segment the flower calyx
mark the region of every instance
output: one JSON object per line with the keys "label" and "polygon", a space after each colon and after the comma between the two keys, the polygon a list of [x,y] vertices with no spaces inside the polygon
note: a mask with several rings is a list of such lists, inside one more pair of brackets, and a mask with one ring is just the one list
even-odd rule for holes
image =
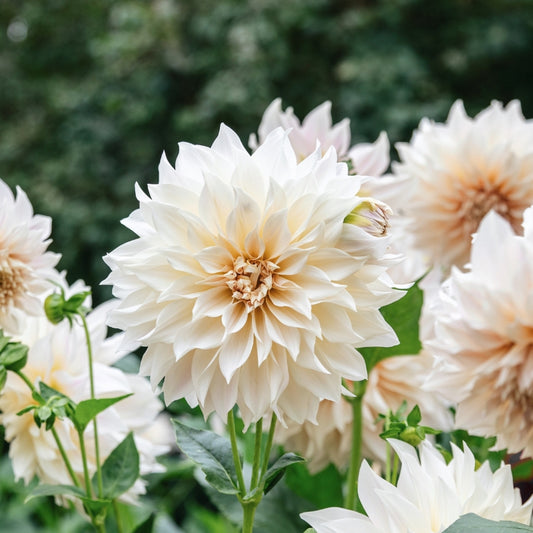
{"label": "flower calyx", "polygon": [[82,304],[91,293],[90,290],[78,292],[67,299],[63,288],[58,285],[60,291],[49,295],[45,300],[44,307],[45,313],[49,321],[53,324],[58,324],[66,318],[72,327],[72,320],[77,316],[84,316],[88,313],[90,309]]}

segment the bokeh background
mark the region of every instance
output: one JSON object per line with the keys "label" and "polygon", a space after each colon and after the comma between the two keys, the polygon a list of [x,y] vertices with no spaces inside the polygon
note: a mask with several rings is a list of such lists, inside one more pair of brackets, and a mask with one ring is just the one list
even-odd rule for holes
{"label": "bokeh background", "polygon": [[221,121],[231,126],[246,143],[250,133],[256,131],[265,107],[280,95],[285,106],[292,105],[300,119],[323,100],[332,100],[334,120],[350,117],[353,141],[372,141],[385,129],[393,142],[409,140],[422,116],[444,121],[454,99],[462,98],[471,116],[495,100],[521,99],[525,117],[533,117],[533,2],[529,0],[251,0],[246,2],[239,0],[0,0],[0,177],[13,187],[18,184],[28,193],[36,212],[53,216],[53,250],[64,254],[59,267],[68,270],[70,282],[81,277],[94,287],[97,302],[109,298],[109,288],[97,286],[108,272],[100,257],[132,236],[118,221],[135,209],[134,183],[156,182],[158,161],[164,149],[171,161],[175,160],[178,140],[211,145]]}
{"label": "bokeh background", "polygon": [[[525,116],[533,118],[533,0],[178,0],[0,0],[0,178],[13,187],[19,185],[27,192],[36,212],[53,217],[53,250],[63,255],[59,268],[67,269],[70,283],[80,278],[93,286],[96,303],[111,297],[109,288],[98,285],[109,271],[100,258],[133,235],[118,222],[135,209],[134,182],[144,185],[157,180],[157,166],[163,149],[172,162],[177,154],[179,141],[211,144],[222,121],[237,131],[246,144],[249,134],[256,131],[266,105],[278,96],[302,118],[322,101],[331,100],[334,121],[351,118],[352,141],[373,141],[385,129],[392,142],[407,141],[423,116],[442,122],[456,98],[462,98],[470,116],[497,100],[520,99]],[[205,508],[205,494],[198,488],[191,466],[171,462],[169,475],[151,485],[150,496],[186,533],[235,531]],[[0,532],[86,531],[84,523],[36,500],[24,505],[24,489],[13,481],[0,429]],[[330,505],[329,492],[310,489],[308,497],[323,498],[315,505]],[[302,471],[292,484],[311,488]],[[178,532],[170,523],[159,531]],[[327,476],[338,475],[327,471],[320,486],[327,486]],[[305,529],[287,525],[285,532]]]}

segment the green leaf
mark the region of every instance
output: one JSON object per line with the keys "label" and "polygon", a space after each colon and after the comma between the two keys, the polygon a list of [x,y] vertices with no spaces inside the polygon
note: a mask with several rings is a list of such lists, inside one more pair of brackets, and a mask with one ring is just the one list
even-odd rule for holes
{"label": "green leaf", "polygon": [[4,388],[7,378],[7,372],[6,368],[2,365],[0,363],[0,393],[3,388]]}
{"label": "green leaf", "polygon": [[85,497],[85,492],[81,489],[77,487],[68,485],[51,485],[43,484],[35,487],[25,499],[25,503],[37,497],[46,496],[72,496],[77,498],[81,498]]}
{"label": "green leaf", "polygon": [[[130,432],[126,437],[110,454],[102,465],[101,470],[103,485],[103,497],[111,500],[116,498],[128,490],[135,482],[139,476],[139,456],[132,433]],[[95,475],[93,478],[93,484],[96,482]]]}
{"label": "green leaf", "polygon": [[152,533],[155,521],[155,514],[151,513],[148,518],[136,527],[133,533]]}
{"label": "green leaf", "polygon": [[15,372],[21,370],[25,365],[27,361],[27,357],[29,348],[21,343],[17,342],[11,342],[5,345],[0,353],[0,363],[7,369]]}
{"label": "green leaf", "polygon": [[[39,384],[39,391],[43,399],[47,402],[54,398],[62,398],[71,401],[70,398],[59,391],[51,387],[45,383],[41,381]],[[38,399],[34,397],[34,399]]]}
{"label": "green leaf", "polygon": [[419,337],[419,321],[421,309],[423,301],[423,293],[418,284],[414,284],[401,299],[382,308],[381,312],[383,316],[396,333],[399,340],[399,344],[386,348],[382,347],[364,348],[358,349],[364,357],[369,371],[380,361],[389,357],[403,355],[415,355],[419,353],[422,347]]}
{"label": "green leaf", "polygon": [[274,462],[268,469],[265,475],[264,490],[264,494],[267,494],[281,479],[285,473],[286,470],[290,465],[298,463],[305,462],[304,458],[292,452],[283,455]]}
{"label": "green leaf", "polygon": [[501,521],[497,522],[485,519],[471,513],[469,513],[461,517],[442,533],[518,533],[533,532],[533,527],[515,522],[507,521]]}
{"label": "green leaf", "polygon": [[4,332],[1,328],[0,331],[0,354],[4,348],[10,341],[11,337],[6,336],[5,337]]}
{"label": "green leaf", "polygon": [[526,481],[530,481],[533,477],[533,459],[524,459],[512,465],[513,478],[515,482]]}
{"label": "green leaf", "polygon": [[132,393],[112,398],[91,399],[82,401],[76,405],[72,419],[78,431],[83,432],[91,420],[92,420],[101,412],[118,402],[132,395]]}
{"label": "green leaf", "polygon": [[196,429],[183,424],[177,420],[173,420],[178,445],[185,454],[198,464],[206,476],[206,481],[220,492],[227,494],[238,494],[236,474],[230,442],[212,431]]}
{"label": "green leaf", "polygon": [[420,423],[422,416],[421,418],[421,413],[418,405],[415,405],[407,417],[407,424],[410,426],[416,426]]}
{"label": "green leaf", "polygon": [[80,499],[83,501],[84,507],[89,516],[92,518],[93,524],[98,525],[103,525],[112,501],[108,499],[92,499],[85,497]]}

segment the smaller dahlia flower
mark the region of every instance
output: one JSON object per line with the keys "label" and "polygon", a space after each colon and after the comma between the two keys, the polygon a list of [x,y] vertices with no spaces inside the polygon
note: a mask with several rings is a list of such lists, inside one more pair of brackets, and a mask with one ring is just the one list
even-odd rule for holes
{"label": "smaller dahlia flower", "polygon": [[0,326],[6,333],[15,334],[22,330],[24,317],[28,315],[36,316],[42,313],[42,297],[53,287],[48,280],[57,280],[57,273],[54,268],[60,256],[46,250],[50,242],[51,220],[48,216],[34,215],[32,207],[25,193],[18,186],[16,199],[10,188],[0,179]]}
{"label": "smaller dahlia flower", "polygon": [[522,212],[533,203],[533,122],[524,119],[518,101],[513,101],[505,108],[497,101],[473,118],[467,117],[461,100],[452,105],[446,124],[439,124],[424,118],[415,132],[410,143],[400,143],[396,145],[402,162],[393,165],[394,173],[410,181],[410,198],[404,198],[405,214],[411,218],[410,230],[415,238],[415,246],[427,254],[429,263],[449,268],[452,264],[462,268],[469,259],[472,234],[476,232],[480,222],[490,210],[494,210],[510,223],[515,232],[521,233]]}
{"label": "smaller dahlia flower", "polygon": [[107,279],[120,303],[110,316],[110,324],[125,331],[126,346],[148,346],[141,363],[141,372],[149,376],[155,387],[164,379],[163,390],[166,403],[185,397],[190,405],[199,405],[206,417],[215,410],[223,420],[236,404],[246,425],[275,413],[280,420],[314,420],[321,399],[339,400],[342,395],[342,378],[356,381],[366,378],[366,366],[356,347],[395,344],[398,338],[379,312],[380,307],[400,298],[403,293],[393,289],[387,270],[394,260],[388,253],[389,238],[373,236],[362,227],[344,222],[347,216],[364,200],[357,196],[361,180],[348,174],[347,164],[339,163],[333,147],[323,155],[319,147],[300,163],[288,137],[281,127],[270,134],[251,156],[233,131],[223,125],[212,148],[181,143],[175,169],[162,157],[159,183],[149,186],[150,197],[137,190],[140,207],[124,223],[139,236],[104,257],[112,271]]}
{"label": "smaller dahlia flower", "polygon": [[524,450],[525,455],[533,457],[533,207],[524,212],[524,236],[517,235],[509,222],[493,211],[484,218],[474,239],[469,270],[465,272],[454,269],[427,311],[434,327],[426,329],[424,345],[435,358],[434,370],[425,385],[428,390],[438,392],[457,404],[456,426],[480,435],[498,437],[498,446],[512,453]]}
{"label": "smaller dahlia flower", "polygon": [[[165,421],[159,418],[163,405],[153,393],[149,383],[143,377],[125,373],[111,365],[121,357],[118,347],[121,335],[106,338],[105,317],[114,303],[110,302],[93,310],[87,317],[93,350],[95,387],[96,397],[114,397],[130,393],[134,394],[97,415],[101,463],[129,432],[133,432],[140,457],[140,475],[163,471],[162,467],[155,458],[169,450],[169,433],[160,430]],[[78,402],[90,398],[88,359],[83,327],[75,322],[71,330],[66,320],[54,327],[44,318],[30,318],[24,333],[18,340],[29,346],[28,361],[23,371],[36,387],[42,381]],[[9,372],[6,383],[0,395],[0,422],[5,428],[5,440],[10,443],[9,453],[16,479],[22,479],[28,484],[36,475],[43,484],[72,484],[71,480],[51,432],[36,426],[31,411],[18,417],[17,412],[35,403],[29,388],[17,374]],[[81,481],[83,477],[83,467],[78,436],[71,421],[56,419],[54,425],[75,473]],[[94,437],[92,423],[85,432],[85,438],[90,474],[95,472]],[[144,482],[138,479],[131,489],[120,498],[126,501],[134,501],[135,496],[144,492]]]}
{"label": "smaller dahlia flower", "polygon": [[[385,359],[379,362],[370,372],[362,406],[363,420],[363,433],[362,450],[365,457],[381,461],[384,465],[386,458],[386,442],[379,436],[383,429],[383,422],[376,419],[380,413],[386,414],[389,410],[396,411],[406,401],[409,409],[417,405],[421,408],[422,424],[441,430],[449,430],[452,425],[452,418],[445,401],[438,395],[422,390],[422,386],[431,368],[433,360],[426,352],[413,356],[398,356]],[[290,423],[286,428],[278,426],[275,440],[289,450],[295,451],[307,458],[310,472],[319,472],[331,462],[341,470],[348,466],[350,456],[353,414],[351,404],[343,398],[339,402],[321,401],[317,416],[317,425],[307,421],[301,425]]]}
{"label": "smaller dahlia flower", "polygon": [[318,141],[324,154],[333,145],[340,161],[347,158],[351,135],[349,119],[344,119],[332,127],[331,102],[326,101],[311,111],[304,119],[302,124],[294,114],[292,106],[283,111],[282,109],[281,98],[277,98],[268,106],[263,115],[258,131],[258,139],[255,134],[250,135],[249,145],[255,151],[265,140],[270,133],[280,126],[285,130],[290,129],[289,139],[299,161],[315,152]]}
{"label": "smaller dahlia flower", "polygon": [[447,465],[441,454],[425,440],[419,447],[420,460],[415,449],[406,443],[391,439],[391,444],[400,458],[402,466],[396,487],[375,474],[366,461],[362,463],[358,484],[359,498],[368,516],[342,508],[329,508],[317,511],[302,513],[301,517],[313,527],[317,533],[351,533],[358,531],[369,533],[441,533],[461,516],[468,513],[473,513],[487,519],[496,521],[507,520],[529,525],[533,504],[533,497],[523,504],[518,489],[514,489],[510,465],[503,465],[493,473],[488,463],[484,463],[476,471],[475,458],[466,446],[464,452],[452,444],[453,459]]}

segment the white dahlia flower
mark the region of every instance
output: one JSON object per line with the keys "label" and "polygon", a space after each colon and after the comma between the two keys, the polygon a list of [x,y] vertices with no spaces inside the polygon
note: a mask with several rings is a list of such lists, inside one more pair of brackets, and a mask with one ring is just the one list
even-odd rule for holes
{"label": "white dahlia flower", "polygon": [[533,207],[524,212],[524,236],[517,236],[508,222],[494,212],[489,213],[482,222],[474,240],[469,271],[465,273],[454,269],[429,311],[435,327],[428,330],[425,346],[436,357],[434,371],[425,387],[429,390],[437,391],[457,403],[456,426],[486,436],[497,435],[499,448],[507,448],[512,453],[524,449],[526,456],[533,456]]}
{"label": "white dahlia flower", "polygon": [[331,102],[326,101],[311,111],[304,119],[302,124],[294,114],[292,106],[283,111],[282,109],[281,98],[277,98],[268,106],[263,115],[258,131],[258,139],[255,134],[250,135],[249,145],[254,151],[259,145],[264,143],[269,134],[279,127],[289,131],[289,138],[299,162],[315,152],[318,141],[324,153],[333,145],[339,159],[347,158],[351,135],[349,119],[344,119],[332,127]]}
{"label": "white dahlia flower", "polygon": [[[379,362],[370,372],[362,406],[363,421],[362,444],[363,456],[386,463],[386,442],[379,436],[383,429],[383,421],[376,419],[380,413],[386,414],[389,410],[396,411],[406,400],[409,410],[416,405],[420,407],[422,415],[422,424],[442,430],[449,430],[452,426],[452,418],[445,401],[438,395],[422,390],[422,386],[431,368],[433,359],[425,352],[412,356],[398,356],[385,359]],[[309,422],[299,425],[291,422],[286,428],[278,427],[276,433],[276,440],[288,450],[296,451],[306,457],[309,469],[312,473],[320,471],[330,463],[334,464],[340,469],[347,467],[350,458],[353,414],[351,404],[343,398],[337,402],[325,400],[320,403],[316,424]]]}
{"label": "white dahlia flower", "polygon": [[346,164],[339,163],[332,148],[323,157],[319,149],[299,163],[285,132],[276,129],[252,155],[248,154],[233,131],[224,126],[211,148],[181,143],[175,169],[162,157],[159,184],[149,186],[150,197],[137,190],[140,207],[124,223],[139,236],[115,250],[104,259],[113,270],[107,280],[121,304],[110,316],[110,324],[125,331],[126,345],[147,345],[140,371],[150,376],[154,387],[164,378],[163,392],[167,403],[183,397],[192,405],[199,405],[206,416],[215,410],[223,420],[236,403],[247,425],[274,411],[280,419],[314,420],[320,399],[339,400],[342,391],[341,378],[360,380],[367,376],[364,361],[355,348],[372,345],[392,345],[398,340],[377,309],[403,295],[392,288],[386,270],[391,260],[386,253],[389,238],[371,236],[361,228],[344,222],[345,218],[362,200],[356,196],[360,180],[348,174]]}
{"label": "white dahlia flower", "polygon": [[[113,302],[98,307],[87,316],[93,349],[95,389],[96,397],[115,397],[133,392],[133,396],[119,402],[97,416],[101,462],[132,431],[140,457],[141,474],[163,471],[162,467],[155,458],[168,450],[170,442],[162,442],[158,416],[162,410],[162,403],[154,395],[149,383],[143,377],[125,373],[111,365],[121,356],[117,349],[120,342],[120,334],[106,339],[105,318]],[[44,318],[27,319],[29,326],[19,340],[29,346],[28,362],[22,371],[38,389],[38,382],[42,381],[78,402],[90,398],[90,392],[87,350],[82,326],[75,323],[71,331],[66,320],[54,327]],[[16,478],[29,483],[36,475],[43,484],[72,484],[51,432],[36,426],[31,411],[18,417],[17,412],[35,403],[28,386],[16,374],[8,372],[6,384],[0,395],[0,424],[5,425],[5,440],[10,443],[9,453]],[[81,481],[84,477],[78,435],[69,419],[56,420],[54,424],[74,471]],[[91,423],[85,433],[90,475],[95,472],[94,435]],[[144,482],[140,479],[122,498],[128,501],[144,491]],[[150,433],[155,426],[156,431],[153,439]]]}
{"label": "white dahlia flower", "polygon": [[515,232],[521,233],[522,211],[533,203],[533,122],[524,120],[518,101],[513,101],[505,108],[497,101],[472,119],[467,116],[460,100],[452,106],[447,122],[443,125],[423,118],[410,143],[396,144],[402,162],[392,166],[394,171],[399,177],[407,177],[411,182],[411,197],[404,200],[406,214],[412,218],[411,230],[417,247],[428,255],[428,263],[449,267],[455,265],[462,268],[468,260],[472,237],[484,215],[492,209],[508,220]]}
{"label": "white dahlia flower", "polygon": [[368,516],[341,508],[330,508],[301,514],[302,518],[312,526],[317,533],[351,533],[358,531],[369,533],[441,533],[461,516],[468,513],[473,513],[490,520],[508,520],[529,525],[533,503],[533,498],[523,504],[518,489],[514,489],[510,465],[503,465],[492,474],[487,461],[476,470],[474,456],[468,448],[463,451],[452,444],[453,458],[448,465],[440,453],[425,440],[419,447],[420,460],[415,449],[406,443],[391,439],[390,442],[400,458],[402,466],[396,487],[378,476],[365,461],[362,465],[358,484],[359,498]]}
{"label": "white dahlia flower", "polygon": [[51,290],[50,279],[56,280],[57,274],[54,268],[60,256],[46,250],[50,242],[51,220],[48,216],[34,215],[32,207],[25,193],[18,186],[16,199],[10,188],[0,179],[0,328],[9,333],[19,333],[23,327],[23,320],[26,315],[38,315],[43,313],[42,296]]}

